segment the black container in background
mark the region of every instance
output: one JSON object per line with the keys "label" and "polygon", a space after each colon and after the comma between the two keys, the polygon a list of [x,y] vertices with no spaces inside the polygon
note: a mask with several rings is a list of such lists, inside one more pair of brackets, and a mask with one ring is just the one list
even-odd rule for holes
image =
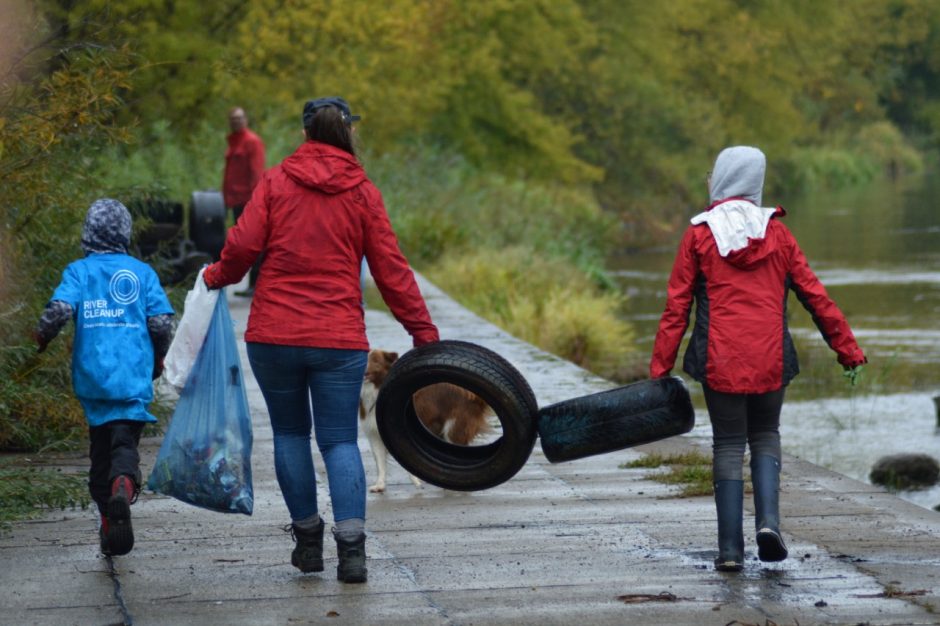
{"label": "black container in background", "polygon": [[191,199],[191,206],[189,218],[189,237],[195,245],[196,249],[211,255],[213,260],[219,260],[221,251],[225,243],[226,229],[226,209],[221,192],[217,191],[193,191]]}

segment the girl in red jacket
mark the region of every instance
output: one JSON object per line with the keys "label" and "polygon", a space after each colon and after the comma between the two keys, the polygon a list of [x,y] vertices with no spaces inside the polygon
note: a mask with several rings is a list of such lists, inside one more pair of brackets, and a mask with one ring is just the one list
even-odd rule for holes
{"label": "girl in red jacket", "polygon": [[307,141],[279,165],[264,173],[236,225],[229,230],[220,261],[204,270],[205,283],[212,289],[238,282],[264,251],[245,336],[249,360],[266,402],[273,430],[276,476],[292,519],[291,529],[296,545],[290,561],[304,573],[324,570],[322,555],[324,523],[319,515],[310,440],[312,428],[326,467],[335,525],[333,531],[339,559],[337,579],[348,583],[365,581],[365,476],[357,443],[359,398],[368,350],[360,282],[361,261],[365,258],[386,305],[412,336],[416,347],[439,339],[407,261],[401,253],[378,189],[369,181],[354,152],[352,122],[356,120],[343,98],[329,97],[306,102],[302,117]]}
{"label": "girl in red jacket", "polygon": [[715,561],[716,570],[739,571],[743,568],[743,458],[746,444],[750,448],[758,553],[761,561],[781,561],[788,553],[780,532],[778,498],[781,457],[779,422],[785,387],[799,371],[796,354],[787,325],[787,295],[793,289],[842,365],[854,379],[866,359],[844,317],[809,266],[792,233],[779,221],[786,213],[781,207],[764,208],[760,205],[767,159],[757,148],[740,146],[724,149],[718,156],[709,180],[711,206],[693,218],[681,241],[668,286],[666,306],[657,332],[650,368],[652,379],[670,374],[688,322],[693,300],[696,304],[695,320],[682,369],[702,384],[713,432],[713,470],[718,522],[719,555]]}

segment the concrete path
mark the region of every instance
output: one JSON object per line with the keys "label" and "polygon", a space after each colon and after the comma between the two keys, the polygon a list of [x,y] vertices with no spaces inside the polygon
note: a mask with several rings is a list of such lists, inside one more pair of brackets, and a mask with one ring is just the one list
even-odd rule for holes
{"label": "concrete path", "polygon": [[[274,477],[271,432],[261,394],[246,369],[254,426],[254,516],[210,513],[164,497],[145,493],[133,510],[137,544],[132,554],[108,560],[98,554],[95,516],[89,511],[56,512],[41,520],[16,524],[0,541],[0,624],[409,624],[687,624],[691,625],[940,624],[940,516],[872,487],[790,457],[784,463],[782,510],[791,559],[777,565],[750,561],[741,575],[720,574],[710,567],[715,554],[715,514],[712,498],[677,498],[673,489],[650,479],[655,471],[617,467],[650,451],[708,450],[707,418],[702,414],[693,433],[653,445],[556,465],[549,464],[537,447],[518,476],[494,489],[473,493],[453,493],[429,486],[415,488],[392,460],[387,493],[368,497],[368,584],[344,585],[335,581],[335,546],[327,539],[325,573],[302,575],[289,564],[291,538],[280,529],[289,519]],[[517,340],[461,308],[423,279],[421,286],[443,338],[463,339],[489,347],[511,361],[532,385],[540,406],[609,388],[612,384]],[[384,312],[366,313],[372,346],[405,352],[411,343],[401,327]],[[142,443],[144,473],[148,474],[160,442],[155,438]],[[242,333],[248,310],[248,301],[232,296],[232,312]],[[366,440],[360,439],[368,480],[376,475]],[[318,496],[325,519],[332,521],[324,480]],[[749,535],[746,550],[753,557],[754,545]]]}

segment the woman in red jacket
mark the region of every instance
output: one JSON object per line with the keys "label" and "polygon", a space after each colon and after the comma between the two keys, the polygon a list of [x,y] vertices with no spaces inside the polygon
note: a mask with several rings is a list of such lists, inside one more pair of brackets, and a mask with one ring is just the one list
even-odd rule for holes
{"label": "woman in red jacket", "polygon": [[319,517],[310,440],[312,428],[326,467],[339,561],[337,577],[344,582],[365,582],[365,477],[357,440],[358,401],[368,352],[360,282],[361,261],[365,257],[377,285],[392,313],[412,336],[415,347],[440,339],[406,260],[401,252],[377,187],[370,182],[355,155],[352,122],[356,120],[343,98],[329,97],[306,102],[302,119],[307,140],[293,154],[263,175],[237,224],[229,230],[220,261],[206,268],[205,283],[212,289],[239,282],[260,254],[264,253],[245,336],[250,364],[264,396],[272,425],[277,479],[292,519],[291,530],[296,543],[290,561],[303,572],[322,571],[323,520]]}
{"label": "woman in red jacket", "polygon": [[667,376],[674,366],[679,346],[687,327],[693,299],[696,304],[695,323],[683,362],[684,370],[702,384],[713,432],[713,469],[718,522],[719,555],[714,564],[720,571],[740,571],[743,567],[743,458],[746,444],[750,449],[758,555],[763,562],[784,560],[788,552],[779,530],[778,492],[781,457],[779,418],[786,386],[799,371],[796,354],[787,326],[787,295],[793,289],[845,369],[854,376],[866,360],[843,315],[810,268],[793,235],[780,220],[785,214],[784,209],[760,207],[766,164],[764,153],[754,147],[738,146],[725,149],[718,156],[709,179],[711,206],[693,219],[680,244],[668,285],[667,302],[656,337],[650,368],[651,378]]}

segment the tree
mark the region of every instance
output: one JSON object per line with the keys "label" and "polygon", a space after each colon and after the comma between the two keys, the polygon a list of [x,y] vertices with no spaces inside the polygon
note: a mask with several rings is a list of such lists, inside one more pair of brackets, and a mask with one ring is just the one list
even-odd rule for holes
{"label": "tree", "polygon": [[456,148],[475,162],[527,175],[574,180],[597,178],[601,172],[575,156],[572,149],[578,139],[571,129],[575,122],[557,117],[539,98],[546,85],[576,71],[583,33],[591,31],[573,0],[520,3],[509,0],[398,0],[371,4],[368,10],[350,12],[346,3],[330,1],[312,4],[293,1],[263,0],[252,4],[238,30],[236,50],[243,50],[238,74],[225,79],[224,93],[233,99],[250,99],[252,107],[288,119],[298,119],[302,101],[319,94],[343,94],[364,117],[361,130],[368,146],[381,153],[400,142],[428,136]]}
{"label": "tree", "polygon": [[0,344],[3,348],[0,364],[0,449],[41,447],[86,426],[81,410],[70,391],[66,338],[50,348],[49,357],[37,358],[30,333],[65,264],[79,253],[77,244],[82,220],[95,184],[86,176],[95,151],[109,142],[125,139],[125,129],[112,121],[122,102],[118,94],[128,87],[128,50],[91,39],[81,42],[65,40],[63,32],[34,7],[7,2],[5,16],[16,16],[12,26],[23,36],[9,48],[0,68],[0,177],[5,182],[0,187],[0,277]]}

